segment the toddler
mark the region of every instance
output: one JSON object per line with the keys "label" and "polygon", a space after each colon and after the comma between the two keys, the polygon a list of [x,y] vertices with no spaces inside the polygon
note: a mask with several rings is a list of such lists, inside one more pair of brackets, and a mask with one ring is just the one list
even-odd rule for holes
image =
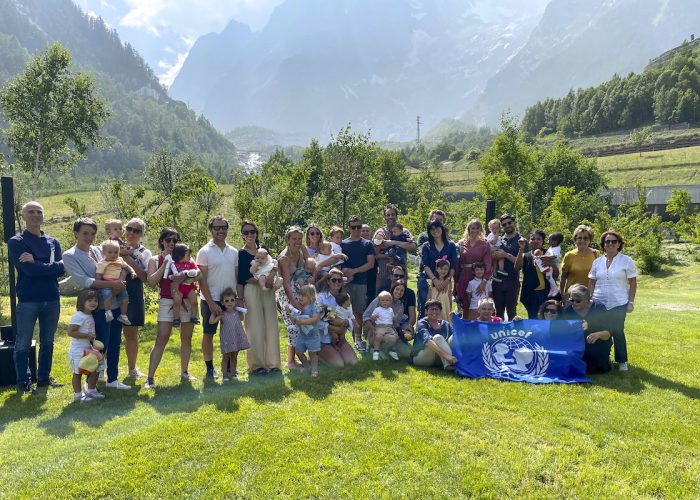
{"label": "toddler", "polygon": [[[490,245],[492,252],[497,249],[501,249],[503,246],[503,240],[500,234],[501,227],[500,220],[496,218],[491,220],[488,224],[489,231],[490,231],[486,238],[487,243]],[[492,277],[492,281],[501,282],[500,276],[507,277],[508,274],[504,270],[505,259],[501,258],[502,259],[496,259],[496,271]]]}
{"label": "toddler", "polygon": [[[100,244],[103,257],[97,264],[96,269],[96,279],[108,281],[124,281],[128,272],[134,279],[137,275],[132,268],[119,256],[120,246],[118,242],[114,240],[105,240]],[[117,320],[125,325],[132,325],[127,316],[127,312],[129,300],[125,289],[117,294],[116,298],[119,304],[120,312]],[[104,304],[106,322],[111,322],[114,318],[111,310],[113,293],[111,288],[102,288],[99,292]]]}
{"label": "toddler", "polygon": [[107,238],[118,242],[120,246],[124,246],[126,243],[122,240],[123,232],[123,225],[121,220],[117,219],[107,219],[105,222],[105,230]]}
{"label": "toddler", "polygon": [[[351,298],[347,292],[341,292],[336,299],[335,317],[340,319],[348,321],[348,331],[353,332],[352,327],[354,316],[352,309]],[[338,344],[343,338],[333,333],[333,343]]]}
{"label": "toddler", "polygon": [[196,281],[201,273],[191,256],[191,252],[188,246],[182,243],[177,243],[174,248],[170,256],[172,260],[168,267],[171,284],[171,294],[173,301],[173,326],[177,327],[181,325],[180,314],[180,306],[183,305],[187,308],[187,303],[184,302],[186,298],[189,302],[189,310],[192,324],[200,324]]}
{"label": "toddler", "polygon": [[[550,290],[548,294],[549,298],[555,297],[561,293],[554,277],[552,268],[544,265],[541,258],[542,254],[542,250],[537,250],[532,253],[534,255],[536,264],[542,273],[544,274],[550,285]],[[563,241],[563,234],[560,232],[553,232],[548,239],[549,249],[543,254],[546,256],[553,256],[557,265],[560,264],[561,250],[560,246]]]}
{"label": "toddler", "polygon": [[297,282],[301,286],[305,285],[314,284],[314,276],[316,271],[316,267],[317,261],[313,258],[310,257],[305,260],[304,268],[296,270],[293,275],[293,281]]}
{"label": "toddler", "polygon": [[211,325],[221,321],[220,336],[220,347],[222,355],[221,370],[224,382],[233,381],[237,380],[237,360],[239,351],[248,349],[250,345],[243,327],[240,316],[240,308],[236,307],[237,296],[234,290],[229,287],[222,292],[221,297],[221,302],[223,309],[220,315],[212,315],[209,321]]}
{"label": "toddler", "polygon": [[330,242],[332,249],[333,253],[337,253],[338,254],[342,253],[341,243],[344,238],[344,233],[343,229],[337,226],[333,226],[330,230],[329,234]]}
{"label": "toddler", "polygon": [[279,289],[282,283],[282,279],[275,276],[277,272],[277,261],[270,256],[267,250],[263,248],[259,248],[256,253],[254,259],[251,263],[250,270],[254,277],[257,280],[262,291],[266,291],[269,289],[266,284],[267,278],[271,275],[273,278],[273,289],[275,290]]}
{"label": "toddler", "polygon": [[332,267],[336,267],[340,265],[336,258],[340,258],[344,261],[347,260],[347,256],[341,252],[335,252],[331,242],[323,241],[319,247],[319,252],[316,256],[316,260],[319,265],[333,257],[335,257],[336,263],[327,266],[323,266],[320,270],[316,272],[315,283],[317,287],[326,281],[329,272]]}
{"label": "toddler", "polygon": [[492,298],[492,286],[490,281],[487,281],[485,286],[481,294],[478,290],[482,283],[485,270],[485,265],[481,262],[474,262],[472,266],[474,277],[467,285],[467,289],[468,315],[467,319],[472,320],[476,319],[479,315],[479,303],[484,299]]}
{"label": "toddler", "polygon": [[[375,362],[379,360],[379,351],[385,335],[395,335],[395,331],[393,326],[394,320],[393,299],[392,294],[386,291],[381,291],[378,296],[378,301],[379,305],[373,311],[371,318],[375,325],[374,335],[372,341],[372,358]],[[394,351],[390,351],[390,355],[393,359],[398,360],[398,356]]]}
{"label": "toddler", "polygon": [[96,388],[99,372],[105,369],[104,360],[100,363],[95,371],[86,376],[86,389],[84,395],[82,385],[82,375],[79,365],[85,351],[94,349],[92,343],[96,338],[95,323],[91,313],[98,308],[98,295],[96,291],[91,289],[84,289],[79,292],[77,298],[77,311],[70,320],[68,334],[71,339],[68,355],[72,373],[72,385],[74,392],[74,401],[88,402],[105,397]]}
{"label": "toddler", "polygon": [[[391,246],[386,252],[387,256],[394,261],[395,264],[405,268],[407,260],[407,250],[398,246]],[[408,241],[408,237],[404,230],[403,225],[397,222],[394,225],[391,230],[391,236],[390,240],[395,241],[406,242]]]}
{"label": "toddler", "polygon": [[320,311],[316,301],[316,291],[314,286],[310,284],[306,284],[299,288],[298,294],[304,307],[304,311],[299,311],[289,304],[288,307],[292,320],[298,327],[299,331],[294,348],[297,356],[303,363],[306,359],[304,353],[308,350],[311,366],[311,376],[314,378],[318,377],[318,353],[321,348],[320,342],[321,328],[319,323],[320,319]]}
{"label": "toddler", "polygon": [[[448,286],[446,290],[441,292],[430,280],[427,299],[436,299],[440,301],[442,306],[441,315],[441,319],[442,319],[451,323],[452,299],[452,281],[448,281]],[[447,279],[450,272],[450,263],[447,256],[444,256],[436,261],[436,270],[437,277],[441,280]]]}

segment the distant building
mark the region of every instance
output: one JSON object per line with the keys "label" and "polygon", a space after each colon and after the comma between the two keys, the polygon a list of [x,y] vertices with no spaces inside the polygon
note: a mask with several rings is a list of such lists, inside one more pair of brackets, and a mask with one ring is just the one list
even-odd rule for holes
{"label": "distant building", "polygon": [[[664,220],[669,220],[670,216],[666,212],[667,203],[674,189],[685,190],[689,192],[691,196],[691,204],[698,210],[700,210],[700,185],[681,185],[655,186],[646,188],[646,200],[647,206],[650,212],[659,216]],[[630,202],[638,199],[636,188],[629,187],[627,188],[610,188],[605,193],[611,195],[611,206],[616,207],[626,202]]]}

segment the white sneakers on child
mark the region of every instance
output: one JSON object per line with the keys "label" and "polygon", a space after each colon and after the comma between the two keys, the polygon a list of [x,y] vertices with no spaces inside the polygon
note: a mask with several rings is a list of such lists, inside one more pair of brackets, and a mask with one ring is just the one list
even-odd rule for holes
{"label": "white sneakers on child", "polygon": [[129,326],[131,325],[131,323],[126,314],[122,314],[117,318],[117,322],[118,321],[124,325]]}
{"label": "white sneakers on child", "polygon": [[105,317],[107,322],[109,322],[113,321],[114,318],[111,310],[105,310]]}
{"label": "white sneakers on child", "polygon": [[380,359],[379,352],[380,351],[375,351],[372,353],[372,357],[373,361],[378,361]]}

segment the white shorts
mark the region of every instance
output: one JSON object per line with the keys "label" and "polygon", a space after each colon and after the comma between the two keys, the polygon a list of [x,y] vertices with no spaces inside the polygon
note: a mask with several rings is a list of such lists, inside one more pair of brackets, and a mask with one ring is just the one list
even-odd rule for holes
{"label": "white shorts", "polygon": [[[174,319],[172,306],[173,304],[173,299],[163,298],[159,298],[158,305],[157,322],[173,322]],[[188,309],[181,304],[180,309],[180,319],[181,323],[187,323],[191,322],[192,313]],[[184,300],[188,302],[187,299]]]}
{"label": "white shorts", "polygon": [[[68,355],[69,359],[69,363],[73,374],[80,374],[79,367],[79,363],[83,356],[83,349],[77,350],[73,349],[69,349]],[[106,360],[102,360],[98,365],[97,372],[100,372],[106,370]]]}

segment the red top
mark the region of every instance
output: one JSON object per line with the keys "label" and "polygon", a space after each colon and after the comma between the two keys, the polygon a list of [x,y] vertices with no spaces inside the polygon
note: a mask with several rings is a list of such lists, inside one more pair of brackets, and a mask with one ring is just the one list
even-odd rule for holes
{"label": "red top", "polygon": [[[161,279],[159,283],[159,294],[160,298],[168,299],[172,299],[171,288],[173,282],[169,279]],[[164,259],[163,255],[158,255],[158,267],[162,266]]]}

